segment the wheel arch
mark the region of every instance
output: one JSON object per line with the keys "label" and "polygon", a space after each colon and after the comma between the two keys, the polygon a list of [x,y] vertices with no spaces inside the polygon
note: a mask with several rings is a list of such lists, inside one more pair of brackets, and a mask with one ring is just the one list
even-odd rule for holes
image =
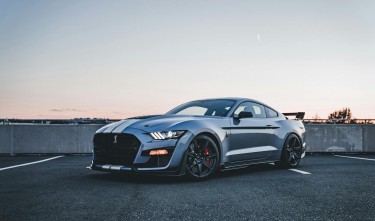
{"label": "wheel arch", "polygon": [[282,148],[283,150],[286,141],[289,136],[293,134],[296,135],[301,143],[302,145],[302,138],[301,137],[297,132],[293,131],[288,133],[287,133],[284,138],[283,140],[283,144]]}

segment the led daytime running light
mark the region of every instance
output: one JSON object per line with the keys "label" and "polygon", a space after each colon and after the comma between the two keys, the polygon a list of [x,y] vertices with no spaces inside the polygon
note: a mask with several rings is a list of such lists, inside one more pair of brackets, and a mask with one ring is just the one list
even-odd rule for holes
{"label": "led daytime running light", "polygon": [[173,139],[181,137],[184,133],[186,131],[165,131],[161,132],[154,132],[150,133],[150,136],[155,140],[160,140]]}

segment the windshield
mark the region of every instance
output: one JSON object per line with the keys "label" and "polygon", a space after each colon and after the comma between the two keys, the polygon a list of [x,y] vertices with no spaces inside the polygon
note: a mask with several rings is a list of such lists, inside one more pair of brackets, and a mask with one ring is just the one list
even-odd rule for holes
{"label": "windshield", "polygon": [[175,115],[184,115],[205,116],[219,116],[223,117],[226,116],[229,111],[235,103],[237,101],[233,100],[219,99],[217,100],[209,100],[193,101],[179,106],[166,113],[168,115],[174,114]]}

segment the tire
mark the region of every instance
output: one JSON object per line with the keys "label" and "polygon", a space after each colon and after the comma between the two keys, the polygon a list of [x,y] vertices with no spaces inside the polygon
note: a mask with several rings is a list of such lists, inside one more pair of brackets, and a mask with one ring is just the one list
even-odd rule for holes
{"label": "tire", "polygon": [[275,166],[276,165],[283,168],[296,168],[299,164],[301,159],[302,151],[302,146],[301,142],[299,138],[296,134],[290,134],[287,138],[284,144],[280,160],[279,162],[275,162]]}
{"label": "tire", "polygon": [[203,135],[199,135],[193,139],[191,143],[190,143],[186,152],[186,159],[185,163],[186,171],[186,176],[190,179],[196,181],[201,181],[209,178],[213,176],[217,172],[219,165],[219,155],[218,148],[216,144],[210,137]]}

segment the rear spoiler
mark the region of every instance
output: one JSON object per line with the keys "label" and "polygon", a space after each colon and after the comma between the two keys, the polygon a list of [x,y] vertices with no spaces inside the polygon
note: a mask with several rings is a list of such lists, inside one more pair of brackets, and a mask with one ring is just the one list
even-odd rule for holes
{"label": "rear spoiler", "polygon": [[305,114],[305,112],[295,112],[291,113],[283,113],[284,116],[295,116],[295,120],[296,119],[302,120],[304,118]]}

